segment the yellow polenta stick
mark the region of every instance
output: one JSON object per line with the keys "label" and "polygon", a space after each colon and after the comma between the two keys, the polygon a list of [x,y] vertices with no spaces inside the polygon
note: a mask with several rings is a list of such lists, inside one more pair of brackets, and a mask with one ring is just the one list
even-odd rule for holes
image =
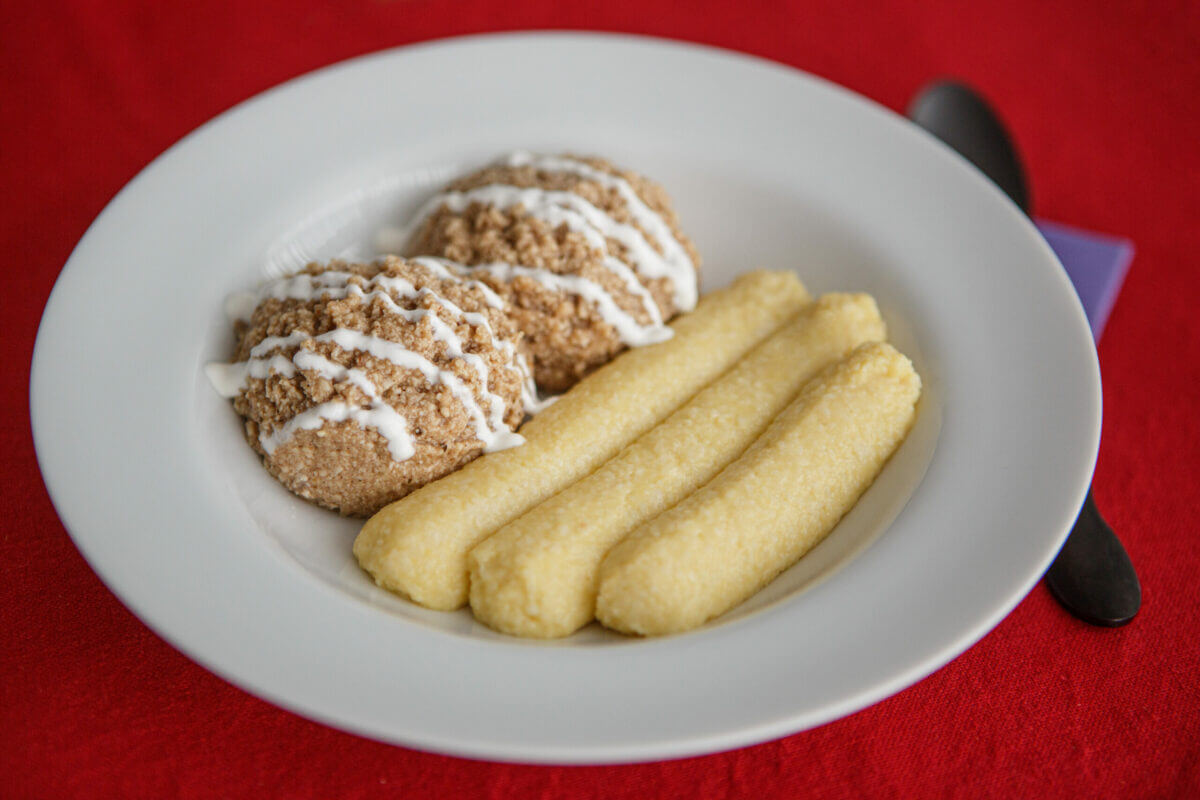
{"label": "yellow polenta stick", "polygon": [[699,491],[635,531],[608,553],[601,567],[596,617],[608,627],[624,632],[651,635],[684,631],[698,626],[749,598],[819,542],[857,501],[904,438],[914,418],[921,383],[909,360],[885,343],[860,345],[852,354],[814,378],[745,453]]}
{"label": "yellow polenta stick", "polygon": [[815,373],[865,342],[882,340],[886,333],[875,303],[868,295],[825,295],[749,352],[732,368],[594,472],[524,513],[471,550],[470,604],[477,618],[500,631],[517,635],[544,638],[568,635],[594,618],[597,573],[605,554],[633,528],[667,509],[710,480],[754,441]]}
{"label": "yellow polenta stick", "polygon": [[433,609],[454,609],[466,603],[468,588],[467,553],[475,544],[524,511],[590,473],[688,399],[804,306],[809,296],[793,273],[756,271],[743,276],[727,288],[709,293],[694,311],[671,324],[675,335],[664,343],[630,350],[589,376],[520,429],[527,442],[512,449],[492,453],[382,509],[365,524],[354,544],[354,554],[376,583]]}

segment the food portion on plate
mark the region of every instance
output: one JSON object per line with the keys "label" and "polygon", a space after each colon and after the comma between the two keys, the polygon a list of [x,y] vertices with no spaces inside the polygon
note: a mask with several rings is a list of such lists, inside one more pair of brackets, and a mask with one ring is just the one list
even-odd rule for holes
{"label": "food portion on plate", "polygon": [[261,455],[267,471],[297,495],[348,515],[367,516],[418,487],[451,472],[482,453],[514,446],[522,440],[513,430],[534,407],[535,395],[519,331],[493,291],[435,260],[387,257],[371,264],[314,264],[294,275],[267,284],[256,293],[236,296],[228,303],[237,341],[233,364],[208,364],[209,379],[244,419],[247,442]]}
{"label": "food portion on plate", "polygon": [[526,444],[479,460],[384,509],[368,521],[353,546],[357,559],[380,585],[433,609],[461,608],[468,600],[468,553],[475,545],[521,514],[578,481],[649,430],[804,306],[809,296],[793,273],[759,271],[744,276],[727,288],[707,293],[695,310],[673,322],[674,335],[663,343],[629,350],[583,380],[520,429]]}
{"label": "food portion on plate", "polygon": [[[661,186],[600,159],[516,153],[455,181],[424,204],[406,226],[379,235],[387,250],[402,253],[367,264],[317,263],[229,303],[238,342],[233,363],[208,365],[211,381],[244,418],[246,437],[270,473],[296,494],[342,513],[370,517],[354,542],[354,555],[378,585],[429,608],[451,610],[469,603],[477,619],[506,634],[542,638],[567,636],[593,619],[621,632],[653,636],[696,628],[748,598],[822,539],[868,487],[912,425],[921,383],[908,360],[888,345],[880,312],[868,295],[829,294],[814,301],[791,272],[756,271],[700,298],[696,254]],[[565,392],[550,404],[536,391]]]}
{"label": "food portion on plate", "polygon": [[471,266],[474,275],[491,286],[509,305],[509,312],[529,343],[535,378],[544,391],[561,392],[629,346],[649,345],[671,335],[664,323],[678,313],[692,311],[697,301],[699,255],[680,227],[670,199],[662,187],[644,177],[597,158],[535,155],[521,151],[452,182],[444,191],[429,199],[405,227],[388,233],[389,252],[442,257]]}

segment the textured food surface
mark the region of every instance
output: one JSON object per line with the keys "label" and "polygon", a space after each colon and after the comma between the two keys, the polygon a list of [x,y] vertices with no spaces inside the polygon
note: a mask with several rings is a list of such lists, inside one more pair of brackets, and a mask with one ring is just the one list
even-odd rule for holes
{"label": "textured food surface", "polygon": [[[583,278],[599,286],[619,308],[641,326],[654,326],[682,311],[674,300],[676,287],[670,277],[642,275],[622,242],[607,237],[600,248],[566,225],[539,217],[524,206],[499,207],[493,202],[473,202],[461,210],[440,206],[419,225],[405,253],[438,256],[468,265],[502,263]],[[532,276],[479,273],[478,277],[490,284],[511,306],[510,313],[526,336],[532,353],[535,378],[543,390],[560,393],[623,350],[627,344],[594,301],[558,286],[548,285]],[[581,198],[612,220],[639,230],[649,246],[661,254],[661,247],[649,231],[644,230],[619,192],[585,176],[532,165],[492,165],[455,181],[446,188],[450,192],[466,192],[490,185],[569,193]],[[577,161],[625,181],[644,205],[659,216],[696,267],[701,262],[693,244],[682,231],[670,199],[662,187],[637,173],[619,169],[603,159],[581,158]],[[627,279],[613,270],[605,258],[611,256],[632,270],[642,288],[633,292]],[[647,308],[646,292],[653,308]]]}
{"label": "textured food surface", "polygon": [[654,517],[699,488],[744,451],[817,372],[864,342],[883,340],[886,331],[874,300],[866,295],[831,294],[822,297],[749,352],[735,366],[589,476],[529,510],[475,547],[471,554],[470,604],[477,618],[496,629],[518,635],[543,638],[569,635],[594,617],[599,566],[608,550],[638,524]]}
{"label": "textured food surface", "polygon": [[366,523],[353,545],[356,558],[379,584],[431,608],[450,609],[462,606],[468,600],[468,552],[473,546],[521,513],[590,473],[708,384],[804,306],[809,296],[793,273],[757,271],[741,276],[732,286],[706,294],[694,312],[681,317],[673,324],[674,336],[662,344],[632,349],[587,378],[520,429],[527,442],[520,447],[487,456],[381,510]]}
{"label": "textured food surface", "polygon": [[857,501],[911,428],[921,382],[907,358],[885,343],[865,344],[812,380],[753,445],[706,486],[636,531],[609,552],[601,567],[596,617],[607,626],[623,632],[647,635],[681,632],[700,625],[750,597],[819,542]]}
{"label": "textured food surface", "polygon": [[[514,427],[523,419],[522,386],[528,372],[519,358],[520,335],[511,320],[477,288],[415,263],[391,257],[375,263],[311,265],[294,277],[270,286],[246,319],[236,323],[235,367],[254,361],[271,369],[260,378],[250,372],[234,399],[234,408],[244,417],[246,440],[264,457],[265,468],[295,494],[348,515],[364,516],[474,459],[485,449],[465,398],[490,414],[493,402],[503,403],[501,426]],[[412,451],[408,458],[398,460],[382,430],[353,419],[311,418],[316,407],[364,410],[385,402],[406,428]],[[388,356],[389,351],[411,353],[437,372],[437,380]],[[345,276],[333,292],[321,282],[337,275]],[[307,412],[314,427],[288,426]],[[464,388],[457,396],[448,382],[456,379]],[[458,345],[475,363],[452,352]],[[358,347],[365,341],[373,352]],[[374,388],[373,399],[363,387]]]}

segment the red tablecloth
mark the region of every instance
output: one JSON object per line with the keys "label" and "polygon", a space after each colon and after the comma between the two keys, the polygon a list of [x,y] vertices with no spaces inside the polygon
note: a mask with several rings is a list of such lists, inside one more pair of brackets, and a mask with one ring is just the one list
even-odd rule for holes
{"label": "red tablecloth", "polygon": [[[1135,13],[1133,4],[1020,0],[764,4],[611,0],[605,4],[448,2],[444,0],[166,3],[5,3],[0,16],[0,240],[5,368],[0,374],[0,797],[682,797],[1196,797],[1200,795],[1200,546],[1197,538],[1200,416],[1200,7],[1186,0]],[[125,610],[86,566],[55,515],[37,470],[28,421],[28,364],[42,307],[64,260],[95,214],[142,166],[188,131],[229,106],[288,78],[350,56],[423,39],[490,30],[549,27],[639,32],[715,44],[774,58],[831,79],[899,110],[928,78],[951,73],[981,86],[1005,113],[1027,157],[1040,215],[1133,238],[1138,254],[1101,345],[1106,423],[1094,489],[1099,505],[1122,536],[1144,583],[1144,608],[1134,624],[1119,630],[1093,629],[1067,616],[1040,585],[997,629],[956,661],[900,695],[825,727],[736,752],[650,765],[574,768],[497,765],[426,754],[367,741],[294,716],[231,687],[174,651]]]}

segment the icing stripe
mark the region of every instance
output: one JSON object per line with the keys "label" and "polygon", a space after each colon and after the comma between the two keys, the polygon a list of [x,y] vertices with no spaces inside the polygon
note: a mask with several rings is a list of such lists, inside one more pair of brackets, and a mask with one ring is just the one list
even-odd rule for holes
{"label": "icing stripe", "polygon": [[[364,371],[341,366],[310,350],[296,350],[290,357],[276,352],[281,349],[297,347],[307,341],[330,342],[347,352],[360,351],[402,367],[418,370],[432,385],[446,385],[470,416],[477,438],[483,443],[485,452],[509,448],[525,441],[504,423],[505,400],[488,389],[489,370],[483,356],[466,352],[460,336],[431,308],[404,309],[392,295],[410,298],[431,297],[441,309],[475,327],[482,328],[509,362],[506,366],[520,378],[522,402],[529,412],[540,406],[527,364],[510,341],[498,339],[484,315],[465,311],[428,287],[418,290],[410,281],[381,274],[368,278],[345,272],[333,270],[313,275],[304,273],[272,282],[256,293],[232,297],[226,307],[232,316],[248,317],[257,304],[268,298],[310,300],[322,297],[358,297],[365,303],[377,299],[387,305],[390,311],[415,324],[428,318],[435,339],[444,343],[448,357],[463,360],[475,370],[490,410],[486,416],[472,389],[450,370],[441,368],[404,345],[342,327],[316,336],[298,330],[281,337],[266,337],[251,349],[248,360],[231,364],[207,364],[206,374],[222,397],[236,397],[252,378],[264,379],[272,373],[294,378],[298,370],[313,370],[332,381],[353,383],[371,400],[368,408],[359,408],[336,400],[301,412],[260,442],[268,455],[297,431],[318,428],[325,420],[340,421],[350,420],[375,429],[388,441],[389,450],[397,461],[412,457],[413,447],[406,420],[384,400]],[[435,274],[455,278],[446,263],[425,263]],[[471,280],[483,289],[489,304],[503,302],[488,286]]]}
{"label": "icing stripe", "polygon": [[505,159],[504,164],[515,167],[529,166],[542,171],[568,173],[616,190],[641,228],[649,233],[662,250],[663,257],[671,270],[670,276],[674,282],[676,307],[683,312],[694,308],[698,298],[697,276],[695,266],[686,250],[663,218],[646,204],[626,180],[571,157],[535,155],[527,151],[516,151]]}
{"label": "icing stripe", "polygon": [[[404,309],[394,301],[392,294],[408,298],[430,297],[448,312],[474,326],[483,328],[506,356],[511,356],[514,347],[512,343],[498,338],[484,315],[477,312],[466,312],[428,287],[418,290],[410,281],[381,274],[368,278],[341,271],[328,271],[314,275],[303,273],[274,281],[254,294],[254,306],[268,298],[310,301],[319,297],[338,298],[357,296],[365,303],[377,297],[395,313],[412,322],[429,317],[436,339],[446,344],[448,356],[465,360],[476,369],[489,401],[493,428],[502,425],[505,404],[502,399],[488,390],[488,372],[485,361],[478,355],[465,352],[461,339],[439,316],[428,309]],[[526,411],[537,405],[531,374],[513,361],[508,368],[516,373],[523,386],[524,393],[532,393]],[[450,279],[456,279],[445,264],[429,259],[415,259],[418,264]],[[503,302],[496,293],[480,281],[471,280],[468,284],[477,285],[503,308]],[[261,342],[251,355],[266,353]],[[370,292],[350,281],[355,278],[360,279]],[[229,304],[238,310],[245,305],[245,300]],[[285,346],[278,342],[273,346]]]}
{"label": "icing stripe", "polygon": [[[604,264],[643,305],[651,322],[641,327],[619,307],[611,294],[591,280],[562,281],[558,278],[577,278],[517,263],[511,266],[537,271],[524,274],[548,286],[585,298],[594,304],[605,321],[617,330],[624,344],[634,346],[660,341],[667,337],[660,309],[638,276],[650,279],[667,277],[672,282],[675,306],[685,312],[695,307],[698,294],[695,265],[662,216],[650,209],[626,180],[569,157],[537,156],[520,150],[499,162],[505,165],[572,174],[617,191],[637,226],[621,222],[574,192],[519,187],[506,184],[489,184],[464,191],[444,191],[425,202],[405,229],[381,232],[379,239],[393,244],[408,242],[429,218],[443,207],[453,213],[461,213],[474,203],[505,209],[521,206],[525,213],[554,227],[562,226],[583,236],[591,247],[605,254]],[[609,253],[609,239],[620,242],[634,269]]]}
{"label": "icing stripe", "polygon": [[529,278],[547,287],[579,296],[594,303],[604,319],[616,329],[622,341],[631,346],[640,346],[658,343],[670,339],[674,331],[662,324],[660,316],[657,324],[642,326],[632,316],[617,305],[610,293],[597,283],[577,275],[563,275],[544,268],[535,268],[499,262],[469,266],[470,271],[486,272],[508,282],[518,276]]}
{"label": "icing stripe", "polygon": [[387,440],[389,452],[395,461],[403,461],[412,457],[416,451],[405,419],[380,396],[376,387],[362,370],[343,367],[313,352],[302,351],[294,356],[295,366],[303,370],[311,370],[334,382],[348,381],[358,387],[371,401],[366,409],[339,401],[331,401],[310,408],[291,418],[280,428],[269,435],[260,434],[259,440],[265,452],[270,455],[298,431],[319,429],[326,421],[338,422],[352,420],[364,428],[373,428]]}

